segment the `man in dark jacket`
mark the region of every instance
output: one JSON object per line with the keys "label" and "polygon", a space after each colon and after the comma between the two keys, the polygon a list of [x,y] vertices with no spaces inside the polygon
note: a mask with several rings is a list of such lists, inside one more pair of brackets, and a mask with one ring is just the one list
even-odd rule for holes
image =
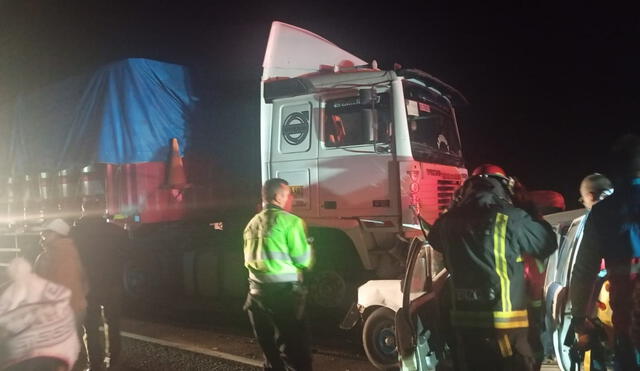
{"label": "man in dark jacket", "polygon": [[[120,352],[120,321],[123,266],[123,252],[128,242],[126,231],[122,228],[112,223],[108,223],[104,216],[105,210],[104,201],[97,199],[88,198],[82,201],[83,212],[82,216],[75,224],[72,230],[71,235],[77,246],[79,254],[84,265],[89,283],[89,292],[87,296],[87,312],[85,322],[88,353],[91,370],[100,370],[116,363]],[[106,336],[101,335],[100,330],[103,320],[106,324]]]}
{"label": "man in dark jacket", "polygon": [[588,334],[593,325],[589,318],[593,316],[589,305],[593,292],[594,283],[601,266],[601,260],[604,259],[610,284],[610,302],[613,312],[613,322],[615,338],[615,370],[640,370],[637,360],[636,353],[631,341],[632,315],[632,293],[639,266],[637,261],[640,256],[640,136],[630,135],[620,139],[614,148],[612,162],[616,168],[615,175],[615,193],[594,205],[587,219],[581,244],[573,269],[570,290],[574,328],[579,337],[578,345],[583,348],[588,348]]}
{"label": "man in dark jacket", "polygon": [[527,296],[524,270],[523,253],[543,260],[557,248],[556,238],[549,224],[514,206],[511,200],[513,181],[507,177],[502,169],[494,165],[484,165],[465,183],[459,203],[438,219],[429,234],[429,240],[432,246],[444,255],[446,265],[452,279],[452,301],[451,320],[456,333],[457,342],[455,349],[458,370],[532,370],[535,366],[534,356],[527,338],[528,330]]}

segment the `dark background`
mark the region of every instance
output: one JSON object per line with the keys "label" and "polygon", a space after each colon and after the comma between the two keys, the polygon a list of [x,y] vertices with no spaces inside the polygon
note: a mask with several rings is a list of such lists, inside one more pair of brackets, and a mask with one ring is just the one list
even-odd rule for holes
{"label": "dark background", "polygon": [[424,70],[448,82],[464,93],[471,104],[460,111],[462,144],[469,169],[483,162],[496,162],[533,189],[551,189],[563,192],[569,206],[577,207],[577,186],[583,176],[594,171],[607,172],[606,154],[616,137],[629,132],[638,132],[636,109],[638,105],[640,16],[631,9],[616,8],[612,2],[593,7],[582,5],[491,6],[485,5],[446,7],[434,2],[302,2],[281,3],[270,1],[251,2],[85,1],[66,1],[0,0],[0,105],[10,102],[17,95],[122,58],[143,57],[192,66],[197,90],[204,102],[234,101],[236,106],[245,104],[256,119],[237,130],[257,130],[258,89],[262,60],[271,21],[280,20],[315,32],[365,60],[376,59],[381,69],[391,69],[394,62]]}

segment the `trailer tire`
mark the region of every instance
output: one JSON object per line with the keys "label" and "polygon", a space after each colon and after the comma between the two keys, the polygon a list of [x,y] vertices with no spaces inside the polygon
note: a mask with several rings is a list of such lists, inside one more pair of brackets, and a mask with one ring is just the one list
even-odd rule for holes
{"label": "trailer tire", "polygon": [[365,352],[370,362],[379,370],[397,370],[399,366],[395,335],[395,312],[389,308],[383,307],[379,307],[372,312],[365,320],[362,335],[362,340]]}
{"label": "trailer tire", "polygon": [[148,297],[151,289],[149,270],[142,264],[134,260],[125,263],[123,273],[123,284],[125,293],[131,298],[139,300]]}

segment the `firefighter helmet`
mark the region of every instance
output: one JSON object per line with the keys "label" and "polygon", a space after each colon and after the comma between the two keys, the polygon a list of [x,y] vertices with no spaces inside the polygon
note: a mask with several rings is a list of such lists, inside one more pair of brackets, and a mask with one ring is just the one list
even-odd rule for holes
{"label": "firefighter helmet", "polygon": [[498,166],[493,164],[487,163],[480,165],[473,170],[472,176],[482,176],[480,175],[489,176],[495,176],[500,177],[506,179],[508,178],[504,169]]}
{"label": "firefighter helmet", "polygon": [[494,164],[486,163],[475,168],[472,172],[472,177],[493,177],[498,179],[505,187],[512,196],[514,195],[516,182],[514,178],[507,176],[503,168]]}

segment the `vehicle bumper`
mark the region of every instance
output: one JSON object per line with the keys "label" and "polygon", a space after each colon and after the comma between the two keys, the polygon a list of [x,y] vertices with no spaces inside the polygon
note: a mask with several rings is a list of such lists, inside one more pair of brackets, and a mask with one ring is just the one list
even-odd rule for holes
{"label": "vehicle bumper", "polygon": [[349,311],[346,314],[339,327],[343,330],[349,330],[353,328],[361,319],[361,314],[360,307],[355,301],[350,307]]}

